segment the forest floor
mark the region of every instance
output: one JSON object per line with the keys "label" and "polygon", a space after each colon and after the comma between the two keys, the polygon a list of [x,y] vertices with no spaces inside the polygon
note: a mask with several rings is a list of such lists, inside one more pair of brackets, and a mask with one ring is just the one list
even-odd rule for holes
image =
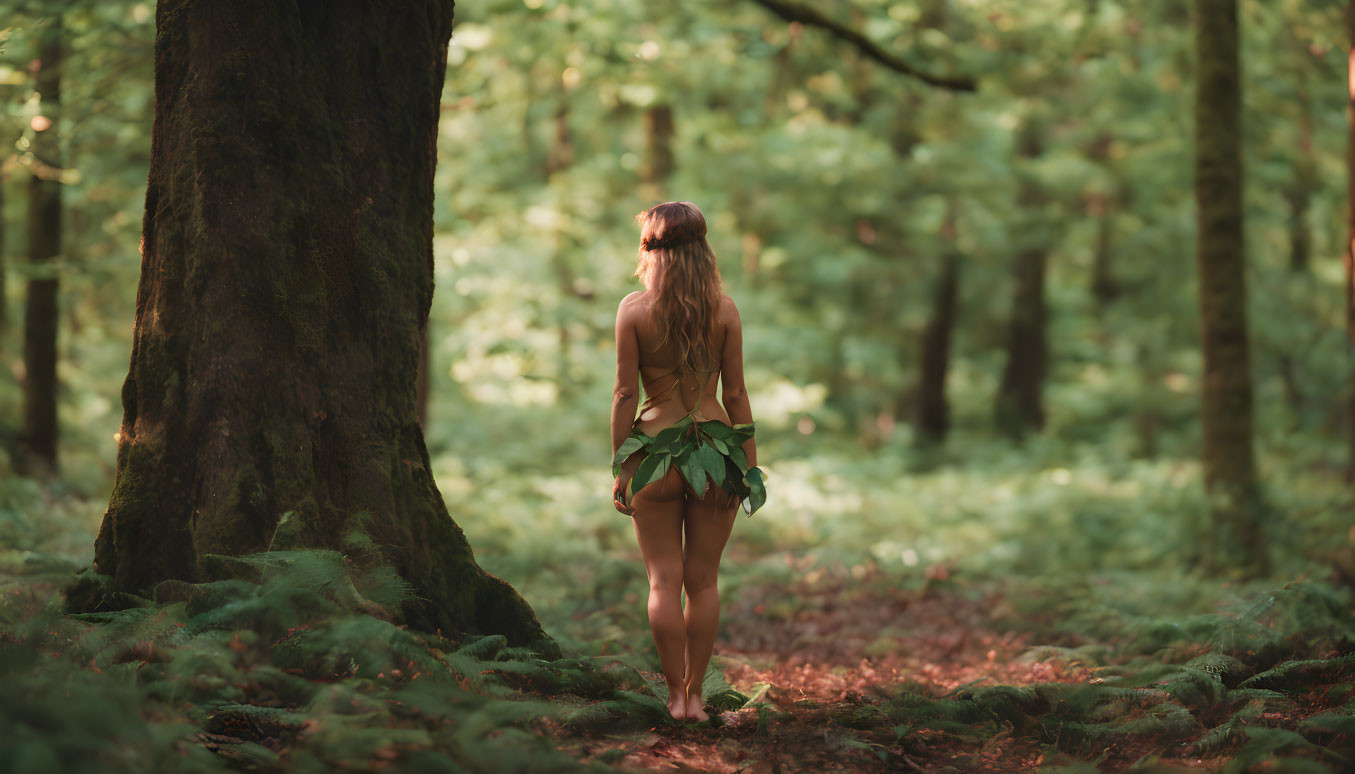
{"label": "forest floor", "polygon": [[[1089,473],[1085,501],[1028,476],[1016,512],[979,500],[965,507],[1011,529],[1006,534],[957,507],[948,522],[939,503],[967,492],[1003,492],[951,474],[915,478],[917,493],[872,495],[886,505],[922,503],[912,517],[900,506],[856,510],[878,520],[842,520],[839,505],[870,473],[784,477],[802,488],[786,498],[817,510],[742,524],[721,565],[721,622],[706,689],[711,722],[672,722],[645,617],[647,583],[628,520],[600,519],[588,499],[563,497],[568,477],[542,482],[549,499],[514,489],[463,502],[459,517],[487,570],[514,581],[567,655],[548,661],[495,635],[442,638],[369,615],[370,603],[336,590],[353,589],[394,609],[408,590],[360,550],[279,552],[240,559],[252,570],[238,578],[199,584],[159,601],[127,597],[125,611],[65,616],[60,591],[87,562],[103,501],[0,478],[0,771],[209,772],[236,770],[282,774],[336,771],[560,772],[564,771],[841,772],[938,771],[1325,773],[1355,770],[1355,534],[1332,546],[1349,529],[1347,510],[1306,508],[1276,550],[1289,562],[1283,574],[1242,583],[1196,573],[1161,501],[1103,502]],[[925,532],[944,552],[901,538]]]}
{"label": "forest floor", "polygon": [[[1061,750],[1058,739],[1011,722],[968,736],[908,725],[908,718],[869,710],[888,703],[901,688],[945,701],[973,686],[1101,683],[1097,669],[1057,650],[1087,644],[1078,636],[1049,637],[1052,622],[1023,617],[1017,629],[1004,591],[992,590],[972,595],[945,581],[949,570],[941,564],[926,571],[931,582],[923,589],[896,588],[879,572],[856,578],[815,569],[790,588],[773,584],[739,589],[738,597],[724,604],[714,660],[731,686],[760,706],[723,711],[708,706],[710,722],[659,724],[639,733],[618,734],[595,731],[561,736],[560,749],[587,763],[595,759],[626,770],[735,773],[947,771],[1223,771],[1238,750],[1201,756],[1194,747],[1207,728],[1181,739],[1151,734],[1126,734],[1098,747],[1078,749],[1075,756]],[[1326,708],[1329,685],[1313,685],[1308,699],[1264,716],[1267,727],[1293,727]],[[1271,761],[1236,771],[1329,770],[1314,759],[1287,759],[1313,768],[1277,766]],[[661,685],[662,674],[647,673],[651,686]]]}
{"label": "forest floor", "polygon": [[[1039,766],[1044,756],[1036,740],[999,736],[972,748],[916,741],[905,748],[890,727],[864,728],[853,722],[857,708],[888,696],[892,688],[907,680],[937,695],[948,695],[962,686],[985,682],[1019,685],[1044,682],[1088,682],[1091,670],[1059,661],[1021,662],[1016,657],[1031,646],[1031,634],[1001,631],[991,612],[1003,603],[997,594],[976,602],[948,592],[846,590],[839,583],[826,586],[807,583],[796,589],[752,589],[722,609],[722,630],[716,653],[723,663],[726,680],[741,693],[763,697],[776,710],[761,724],[757,708],[718,712],[710,723],[657,726],[642,735],[584,737],[567,746],[586,762],[595,751],[625,750],[616,767],[673,771],[748,772],[802,772],[932,770],[954,765],[958,770],[1014,771]],[[767,610],[774,601],[795,600],[798,609],[788,621]],[[881,636],[881,623],[897,634]]]}

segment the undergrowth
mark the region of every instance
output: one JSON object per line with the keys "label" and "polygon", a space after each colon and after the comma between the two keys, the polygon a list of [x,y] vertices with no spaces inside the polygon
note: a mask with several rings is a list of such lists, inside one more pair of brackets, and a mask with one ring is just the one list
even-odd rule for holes
{"label": "undergrowth", "polygon": [[0,770],[11,772],[217,771],[224,768],[269,771],[379,770],[397,764],[401,770],[461,772],[546,772],[590,769],[555,749],[543,732],[546,725],[567,731],[644,729],[667,720],[666,709],[638,671],[584,658],[543,661],[496,634],[460,643],[397,626],[382,618],[409,593],[402,581],[379,565],[360,572],[337,551],[285,551],[229,559],[254,577],[198,584],[174,583],[156,589],[161,600],[123,599],[136,606],[113,612],[65,616],[57,587],[71,568],[44,567],[8,585],[0,616]]}
{"label": "undergrowth", "polygon": [[[434,459],[440,483],[483,566],[520,589],[569,657],[545,662],[495,636],[459,642],[399,627],[390,613],[410,590],[388,569],[370,560],[359,532],[342,551],[271,552],[216,561],[236,570],[233,581],[161,584],[152,599],[126,598],[124,611],[64,616],[59,591],[86,564],[103,503],[95,496],[8,476],[0,484],[0,772],[285,770],[534,771],[605,770],[625,756],[620,746],[665,723],[664,692],[645,619],[645,577],[628,518],[607,510],[606,466],[558,468],[523,481],[498,461],[445,454]],[[1355,767],[1355,650],[1350,587],[1320,580],[1344,530],[1344,489],[1301,471],[1273,478],[1272,498],[1294,526],[1278,525],[1276,579],[1208,579],[1192,570],[1187,521],[1200,508],[1186,472],[1165,460],[1078,459],[1070,449],[1033,448],[1020,455],[978,445],[963,467],[940,461],[902,477],[886,457],[855,458],[838,448],[812,460],[777,453],[775,435],[767,443],[769,508],[738,523],[720,574],[723,599],[778,592],[825,571],[871,593],[942,594],[977,599],[1001,590],[991,617],[1041,643],[1022,658],[1083,665],[1095,676],[1087,683],[974,684],[950,692],[906,679],[825,715],[796,715],[746,687],[725,684],[717,651],[704,692],[719,709],[756,709],[756,734],[769,739],[795,723],[841,724],[888,767],[903,767],[939,749],[992,749],[1004,737],[1038,745],[1048,770],[1150,769],[1182,760],[1225,771],[1339,771]],[[584,764],[556,747],[562,737],[615,739],[617,748]],[[783,592],[767,608],[795,613],[797,601]]]}

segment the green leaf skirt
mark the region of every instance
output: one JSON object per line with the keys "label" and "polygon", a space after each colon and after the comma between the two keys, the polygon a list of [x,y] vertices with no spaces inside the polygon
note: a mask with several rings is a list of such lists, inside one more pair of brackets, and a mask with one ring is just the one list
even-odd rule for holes
{"label": "green leaf skirt", "polygon": [[619,475],[622,464],[636,452],[645,453],[624,493],[625,502],[629,503],[635,493],[665,475],[674,465],[694,491],[705,492],[708,481],[741,499],[746,513],[751,517],[766,501],[764,475],[758,467],[748,465],[742,445],[754,436],[754,423],[729,426],[717,420],[697,422],[690,414],[651,438],[637,429],[628,436],[613,457],[613,476]]}

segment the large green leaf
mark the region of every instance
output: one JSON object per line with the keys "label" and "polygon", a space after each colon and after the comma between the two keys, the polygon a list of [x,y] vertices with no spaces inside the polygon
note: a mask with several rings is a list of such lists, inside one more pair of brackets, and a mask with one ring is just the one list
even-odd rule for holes
{"label": "large green leaf", "polygon": [[744,470],[738,467],[732,459],[724,458],[726,489],[733,491],[739,498],[746,498],[749,493],[747,486],[744,481]]}
{"label": "large green leaf", "polygon": [[667,472],[672,458],[666,453],[660,452],[646,457],[640,464],[627,487],[627,498],[629,502],[635,493],[641,490],[647,485],[660,478]]}
{"label": "large green leaf", "polygon": [[756,467],[750,467],[744,477],[744,481],[749,490],[749,496],[744,501],[744,509],[749,517],[765,504],[766,498],[765,486],[761,470]]}
{"label": "large green leaf", "polygon": [[695,491],[699,493],[705,489],[707,476],[704,464],[700,461],[698,453],[701,449],[710,449],[710,447],[698,447],[694,449],[689,447],[676,458],[676,463],[683,476]]}
{"label": "large green leaf", "polygon": [[730,439],[734,435],[734,430],[731,426],[717,420],[710,420],[699,423],[698,425],[702,431],[711,437],[722,441]]}
{"label": "large green leaf", "polygon": [[713,446],[705,444],[699,444],[693,453],[693,457],[716,486],[723,486],[725,470],[724,458]]}
{"label": "large green leaf", "polygon": [[612,466],[614,477],[620,473],[620,467],[630,455],[643,448],[645,441],[635,436],[631,436],[625,439],[614,455]]}
{"label": "large green leaf", "polygon": [[676,453],[680,448],[685,433],[689,432],[693,422],[692,417],[688,415],[673,425],[659,432],[654,438],[653,443],[649,445],[650,451],[666,451],[670,453]]}
{"label": "large green leaf", "polygon": [[740,471],[740,478],[742,478],[742,473],[748,469],[748,465],[745,453],[740,446],[730,446],[729,451],[729,457],[738,467]]}

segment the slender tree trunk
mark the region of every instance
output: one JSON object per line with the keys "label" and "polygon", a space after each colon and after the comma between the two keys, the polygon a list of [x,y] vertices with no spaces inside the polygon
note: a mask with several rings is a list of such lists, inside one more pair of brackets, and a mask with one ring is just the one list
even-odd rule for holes
{"label": "slender tree trunk", "polygon": [[1227,561],[1246,560],[1257,575],[1269,572],[1268,557],[1260,523],[1261,501],[1253,446],[1252,397],[1246,306],[1239,32],[1236,0],[1196,0],[1194,20],[1198,65],[1195,102],[1195,189],[1197,209],[1197,262],[1203,358],[1202,424],[1205,485],[1210,497],[1211,531],[1214,570],[1222,569]]}
{"label": "slender tree trunk", "polygon": [[1100,211],[1096,214],[1097,224],[1097,233],[1093,251],[1093,260],[1091,282],[1091,290],[1096,303],[1096,313],[1100,314],[1115,301],[1119,294],[1120,289],[1114,274],[1112,259],[1113,232],[1112,225],[1112,215],[1107,205],[1103,200]]}
{"label": "slender tree trunk", "polygon": [[1348,372],[1346,380],[1346,430],[1347,442],[1350,446],[1345,477],[1348,483],[1355,483],[1355,0],[1350,0],[1346,5],[1347,84],[1346,117],[1346,250],[1343,261],[1346,266],[1346,314],[1347,366]]}
{"label": "slender tree trunk", "polygon": [[57,381],[58,279],[50,264],[60,254],[62,221],[61,184],[56,174],[62,166],[57,126],[60,98],[60,75],[63,64],[63,26],[59,14],[41,33],[37,64],[37,89],[40,96],[39,111],[51,123],[44,131],[35,131],[32,149],[34,159],[29,187],[28,229],[28,258],[34,274],[27,283],[23,344],[24,379],[20,465],[25,470],[35,465],[52,471],[57,468]]}
{"label": "slender tree trunk", "polygon": [[4,192],[7,182],[7,177],[0,173],[0,352],[4,352],[4,334],[8,327],[7,285],[6,242],[7,235],[6,230],[7,223],[4,217]]}
{"label": "slender tree trunk", "polygon": [[645,152],[640,172],[642,181],[646,184],[650,195],[656,198],[663,198],[666,178],[675,170],[675,158],[672,147],[672,140],[675,132],[672,107],[666,103],[649,107],[644,114],[644,123],[646,143]]}
{"label": "slender tree trunk", "polygon": [[1300,71],[1297,101],[1301,112],[1298,121],[1299,137],[1297,150],[1299,155],[1294,176],[1286,196],[1290,209],[1289,239],[1290,243],[1290,268],[1296,272],[1307,271],[1309,264],[1311,248],[1310,232],[1308,222],[1311,199],[1310,191],[1316,177],[1316,166],[1312,144],[1312,126],[1306,77]]}
{"label": "slender tree trunk", "polygon": [[996,403],[996,418],[999,429],[1016,439],[1043,427],[1045,418],[1042,400],[1042,390],[1047,368],[1048,355],[1045,286],[1047,235],[1039,210],[1044,204],[1044,194],[1028,166],[1043,153],[1040,125],[1031,118],[1024,126],[1018,139],[1018,155],[1025,162],[1018,194],[1018,205],[1030,227],[1026,228],[1013,263],[1012,276],[1013,290],[1008,330],[1007,357]]}
{"label": "slender tree trunk", "polygon": [[1347,160],[1347,198],[1346,209],[1347,241],[1344,257],[1346,280],[1346,330],[1348,339],[1347,352],[1348,371],[1346,403],[1347,433],[1349,448],[1347,480],[1355,483],[1355,0],[1349,0],[1345,15],[1348,49]]}
{"label": "slender tree trunk", "polygon": [[[1293,69],[1297,85],[1295,99],[1299,113],[1297,120],[1298,135],[1297,149],[1298,157],[1285,198],[1290,210],[1289,231],[1290,258],[1289,269],[1296,274],[1306,274],[1310,267],[1311,240],[1308,221],[1311,202],[1311,191],[1317,176],[1312,140],[1312,122],[1307,73],[1302,61],[1308,57],[1305,42],[1295,40],[1295,54],[1300,63]],[[1286,404],[1291,412],[1296,425],[1301,421],[1304,399],[1298,361],[1291,351],[1285,350],[1277,356]]]}
{"label": "slender tree trunk", "polygon": [[934,287],[932,307],[923,336],[921,348],[919,385],[916,406],[916,439],[919,444],[939,443],[944,440],[949,428],[949,411],[946,389],[952,334],[956,322],[960,257],[953,241],[956,235],[955,216],[952,204],[942,228],[943,236],[950,240],[941,257],[940,272]]}
{"label": "slender tree trunk", "polygon": [[1121,184],[1111,167],[1110,148],[1114,138],[1107,134],[1101,134],[1088,147],[1087,156],[1115,179],[1113,191],[1109,193],[1098,192],[1089,196],[1086,203],[1087,214],[1096,221],[1097,227],[1095,242],[1093,246],[1090,289],[1095,302],[1095,313],[1099,315],[1116,300],[1120,292],[1119,284],[1115,276],[1112,260],[1114,212],[1122,205]]}
{"label": "slender tree trunk", "polygon": [[439,107],[453,13],[450,0],[389,5],[347,0],[299,4],[266,0],[208,3],[161,0],[157,8],[156,105],[144,223],[144,250],[130,369],[124,386],[116,484],[96,543],[96,575],[71,588],[70,606],[87,609],[109,604],[108,589],[146,594],[167,578],[201,582],[225,573],[211,555],[240,555],[269,548],[336,547],[345,530],[360,523],[416,595],[400,611],[405,624],[446,634],[498,633],[545,653],[558,652],[527,604],[509,584],[482,571],[436,488],[416,414],[415,372],[433,289],[433,178]]}

